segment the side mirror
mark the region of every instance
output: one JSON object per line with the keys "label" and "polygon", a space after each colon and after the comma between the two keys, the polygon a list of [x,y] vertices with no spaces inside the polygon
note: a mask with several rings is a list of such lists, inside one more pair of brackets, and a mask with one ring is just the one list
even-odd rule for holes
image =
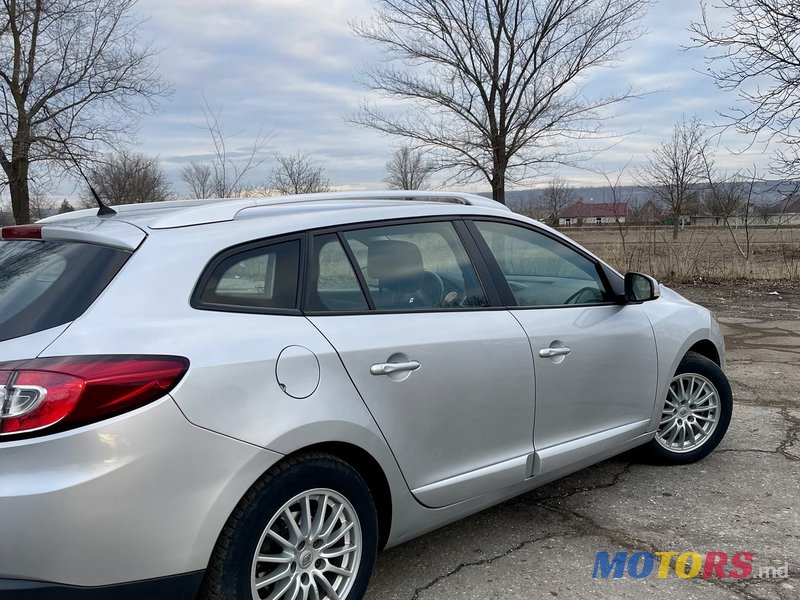
{"label": "side mirror", "polygon": [[624,284],[625,290],[625,300],[629,303],[639,303],[656,299],[660,296],[660,290],[658,282],[653,278],[647,275],[635,272],[629,272],[625,274]]}

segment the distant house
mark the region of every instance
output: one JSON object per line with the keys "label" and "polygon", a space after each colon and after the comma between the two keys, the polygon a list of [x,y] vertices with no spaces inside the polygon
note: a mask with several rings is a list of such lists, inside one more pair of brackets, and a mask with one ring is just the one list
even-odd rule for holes
{"label": "distant house", "polygon": [[637,207],[632,208],[629,212],[627,221],[632,224],[645,225],[662,225],[665,220],[665,216],[659,206],[655,204],[652,200],[648,200],[643,204]]}
{"label": "distant house", "polygon": [[564,226],[585,226],[604,225],[620,223],[624,223],[626,219],[628,211],[628,204],[623,202],[617,203],[587,203],[579,200],[563,210],[559,217],[559,225]]}
{"label": "distant house", "polygon": [[774,205],[767,210],[763,211],[763,215],[765,224],[800,225],[800,196],[791,196],[786,199]]}

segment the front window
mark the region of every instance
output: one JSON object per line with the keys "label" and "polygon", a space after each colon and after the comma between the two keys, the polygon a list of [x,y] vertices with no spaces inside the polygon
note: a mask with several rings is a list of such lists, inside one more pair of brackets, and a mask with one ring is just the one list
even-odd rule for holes
{"label": "front window", "polygon": [[518,306],[552,306],[574,304],[589,304],[606,302],[608,296],[595,263],[571,248],[550,237],[527,228],[500,222],[486,222],[476,221],[475,225],[494,256]]}

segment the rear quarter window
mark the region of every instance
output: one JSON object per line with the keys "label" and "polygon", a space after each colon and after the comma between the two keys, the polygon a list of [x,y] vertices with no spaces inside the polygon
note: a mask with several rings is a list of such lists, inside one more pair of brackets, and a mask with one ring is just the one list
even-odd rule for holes
{"label": "rear quarter window", "polygon": [[0,241],[0,342],[38,332],[70,322],[84,313],[118,272],[130,255],[126,251],[88,244],[25,240],[21,241]]}
{"label": "rear quarter window", "polygon": [[195,292],[192,303],[195,308],[228,311],[261,312],[297,310],[300,257],[300,240],[291,240],[245,249],[225,252],[214,260],[201,280]]}

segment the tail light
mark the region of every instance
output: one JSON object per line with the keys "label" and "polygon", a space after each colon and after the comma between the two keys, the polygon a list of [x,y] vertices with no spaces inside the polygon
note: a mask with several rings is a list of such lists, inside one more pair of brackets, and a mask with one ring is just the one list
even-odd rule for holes
{"label": "tail light", "polygon": [[29,225],[9,226],[0,228],[0,239],[7,240],[28,240],[33,239],[38,240],[42,239],[42,225]]}
{"label": "tail light", "polygon": [[188,369],[189,362],[186,358],[171,356],[140,356],[105,355],[90,356],[41,358],[19,363],[0,365],[0,436],[27,436],[36,432],[43,435],[85,425],[141,407],[162,397],[176,386]]}

